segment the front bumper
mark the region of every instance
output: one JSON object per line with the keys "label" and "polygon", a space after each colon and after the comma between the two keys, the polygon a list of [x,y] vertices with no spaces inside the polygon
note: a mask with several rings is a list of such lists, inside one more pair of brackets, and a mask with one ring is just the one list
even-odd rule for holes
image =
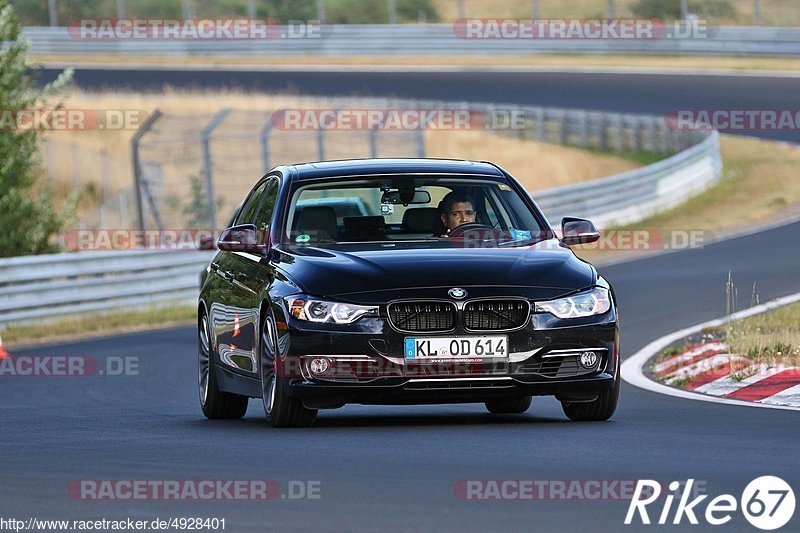
{"label": "front bumper", "polygon": [[[603,315],[578,319],[560,320],[548,314],[533,314],[523,328],[508,332],[490,332],[454,331],[440,336],[508,335],[508,359],[473,359],[418,361],[404,359],[404,339],[415,335],[394,330],[386,318],[364,318],[349,326],[309,323],[291,318],[279,328],[281,361],[279,373],[289,382],[288,393],[310,406],[326,407],[351,403],[374,404],[408,404],[481,402],[491,399],[516,398],[527,395],[553,395],[562,401],[593,401],[599,393],[612,387],[619,371],[618,332],[616,310],[612,309]],[[597,363],[588,368],[579,364],[580,353],[593,350],[598,356]],[[309,362],[316,358],[326,359],[330,369],[323,373],[313,373]]]}

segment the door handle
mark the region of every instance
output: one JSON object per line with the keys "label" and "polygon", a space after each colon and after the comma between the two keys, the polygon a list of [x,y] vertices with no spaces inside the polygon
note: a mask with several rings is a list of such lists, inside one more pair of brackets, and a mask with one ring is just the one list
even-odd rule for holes
{"label": "door handle", "polygon": [[234,274],[228,271],[220,270],[218,272],[220,276],[230,282],[234,280],[235,276]]}

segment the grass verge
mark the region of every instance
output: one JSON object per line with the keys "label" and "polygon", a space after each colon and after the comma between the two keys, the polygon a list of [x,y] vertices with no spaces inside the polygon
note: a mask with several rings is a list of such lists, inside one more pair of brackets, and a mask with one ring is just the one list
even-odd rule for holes
{"label": "grass verge", "polygon": [[408,68],[427,67],[492,68],[562,68],[569,69],[628,68],[660,70],[670,69],[706,71],[710,69],[717,71],[780,71],[795,72],[800,71],[800,65],[796,59],[775,57],[683,56],[647,56],[631,55],[605,56],[564,54],[536,55],[473,55],[389,56],[298,56],[220,57],[190,56],[177,58],[165,56],[139,56],[102,54],[88,55],[30,55],[32,62],[48,65],[123,65],[129,68],[133,66],[177,66],[260,68],[271,67],[368,67],[372,66]]}
{"label": "grass verge", "polygon": [[111,312],[54,321],[43,324],[21,325],[10,325],[1,332],[5,349],[13,354],[14,345],[30,346],[67,340],[165,328],[174,326],[194,324],[197,319],[197,308],[192,305],[173,305],[132,311]]}
{"label": "grass verge", "polygon": [[791,361],[795,363],[800,355],[800,303],[796,303],[744,319],[732,321],[728,325],[726,335],[728,344],[732,353],[744,355],[750,358],[759,359],[765,357],[774,362],[785,363]]}
{"label": "grass verge", "polygon": [[[800,213],[800,180],[795,179],[800,165],[800,149],[745,136],[721,135],[721,142],[724,170],[723,177],[717,185],[675,208],[625,227],[608,229],[629,231],[650,230],[667,236],[671,232],[699,232],[704,243],[720,236],[786,218]],[[588,249],[577,246],[573,248],[580,257],[593,262],[608,262],[639,256],[651,250]]]}

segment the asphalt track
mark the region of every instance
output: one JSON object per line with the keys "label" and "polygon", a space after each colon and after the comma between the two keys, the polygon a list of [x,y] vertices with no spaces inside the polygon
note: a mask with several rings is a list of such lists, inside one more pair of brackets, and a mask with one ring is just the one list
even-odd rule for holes
{"label": "asphalt track", "polygon": [[[229,531],[282,529],[338,531],[404,529],[564,531],[652,530],[660,526],[623,526],[628,501],[462,501],[454,495],[454,484],[466,479],[593,480],[702,480],[711,497],[727,492],[738,498],[749,480],[775,474],[800,489],[798,413],[721,405],[678,399],[624,386],[617,415],[608,423],[574,423],[567,421],[554,399],[538,398],[525,416],[492,416],[480,405],[399,407],[351,407],[322,413],[315,428],[280,431],[269,429],[255,400],[244,422],[206,421],[196,399],[194,329],[186,327],[40,348],[17,353],[140,357],[140,375],[123,377],[3,378],[0,387],[2,430],[1,515],[18,517],[87,518],[204,516],[226,518]],[[725,314],[725,282],[730,270],[744,302],[748,302],[754,282],[761,301],[800,291],[800,223],[796,223],[692,250],[645,258],[601,269],[616,288],[620,304],[623,355],[630,354],[660,335]],[[726,91],[720,82],[693,98],[688,81],[636,77],[587,77],[569,94],[541,93],[541,84],[510,83],[498,90],[501,78],[469,85],[442,84],[414,75],[402,88],[424,94],[393,92],[407,96],[458,98],[654,112],[677,105],[790,108],[800,80],[726,78]],[[67,482],[78,479],[269,479],[321,481],[321,500],[254,502],[123,502],[77,501],[66,495]],[[319,78],[317,92],[344,94],[359,88],[376,95],[387,81],[382,73],[371,88],[367,76],[354,80],[343,74]],[[739,512],[724,531],[755,531]],[[80,85],[103,83],[98,74],[77,73]],[[105,77],[116,85],[125,81],[106,71]],[[301,75],[266,88],[298,82]],[[786,530],[798,530],[797,514]],[[145,83],[154,83],[147,73],[138,73]],[[692,527],[699,531],[722,528]]]}

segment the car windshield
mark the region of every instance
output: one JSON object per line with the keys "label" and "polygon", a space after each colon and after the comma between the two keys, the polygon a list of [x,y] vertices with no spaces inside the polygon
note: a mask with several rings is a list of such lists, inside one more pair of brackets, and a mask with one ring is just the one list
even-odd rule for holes
{"label": "car windshield", "polygon": [[414,176],[373,177],[366,179],[333,180],[300,185],[292,194],[284,238],[288,243],[313,245],[328,244],[405,242],[466,242],[474,246],[506,246],[529,245],[544,238],[549,234],[532,209],[509,182],[499,177]]}

